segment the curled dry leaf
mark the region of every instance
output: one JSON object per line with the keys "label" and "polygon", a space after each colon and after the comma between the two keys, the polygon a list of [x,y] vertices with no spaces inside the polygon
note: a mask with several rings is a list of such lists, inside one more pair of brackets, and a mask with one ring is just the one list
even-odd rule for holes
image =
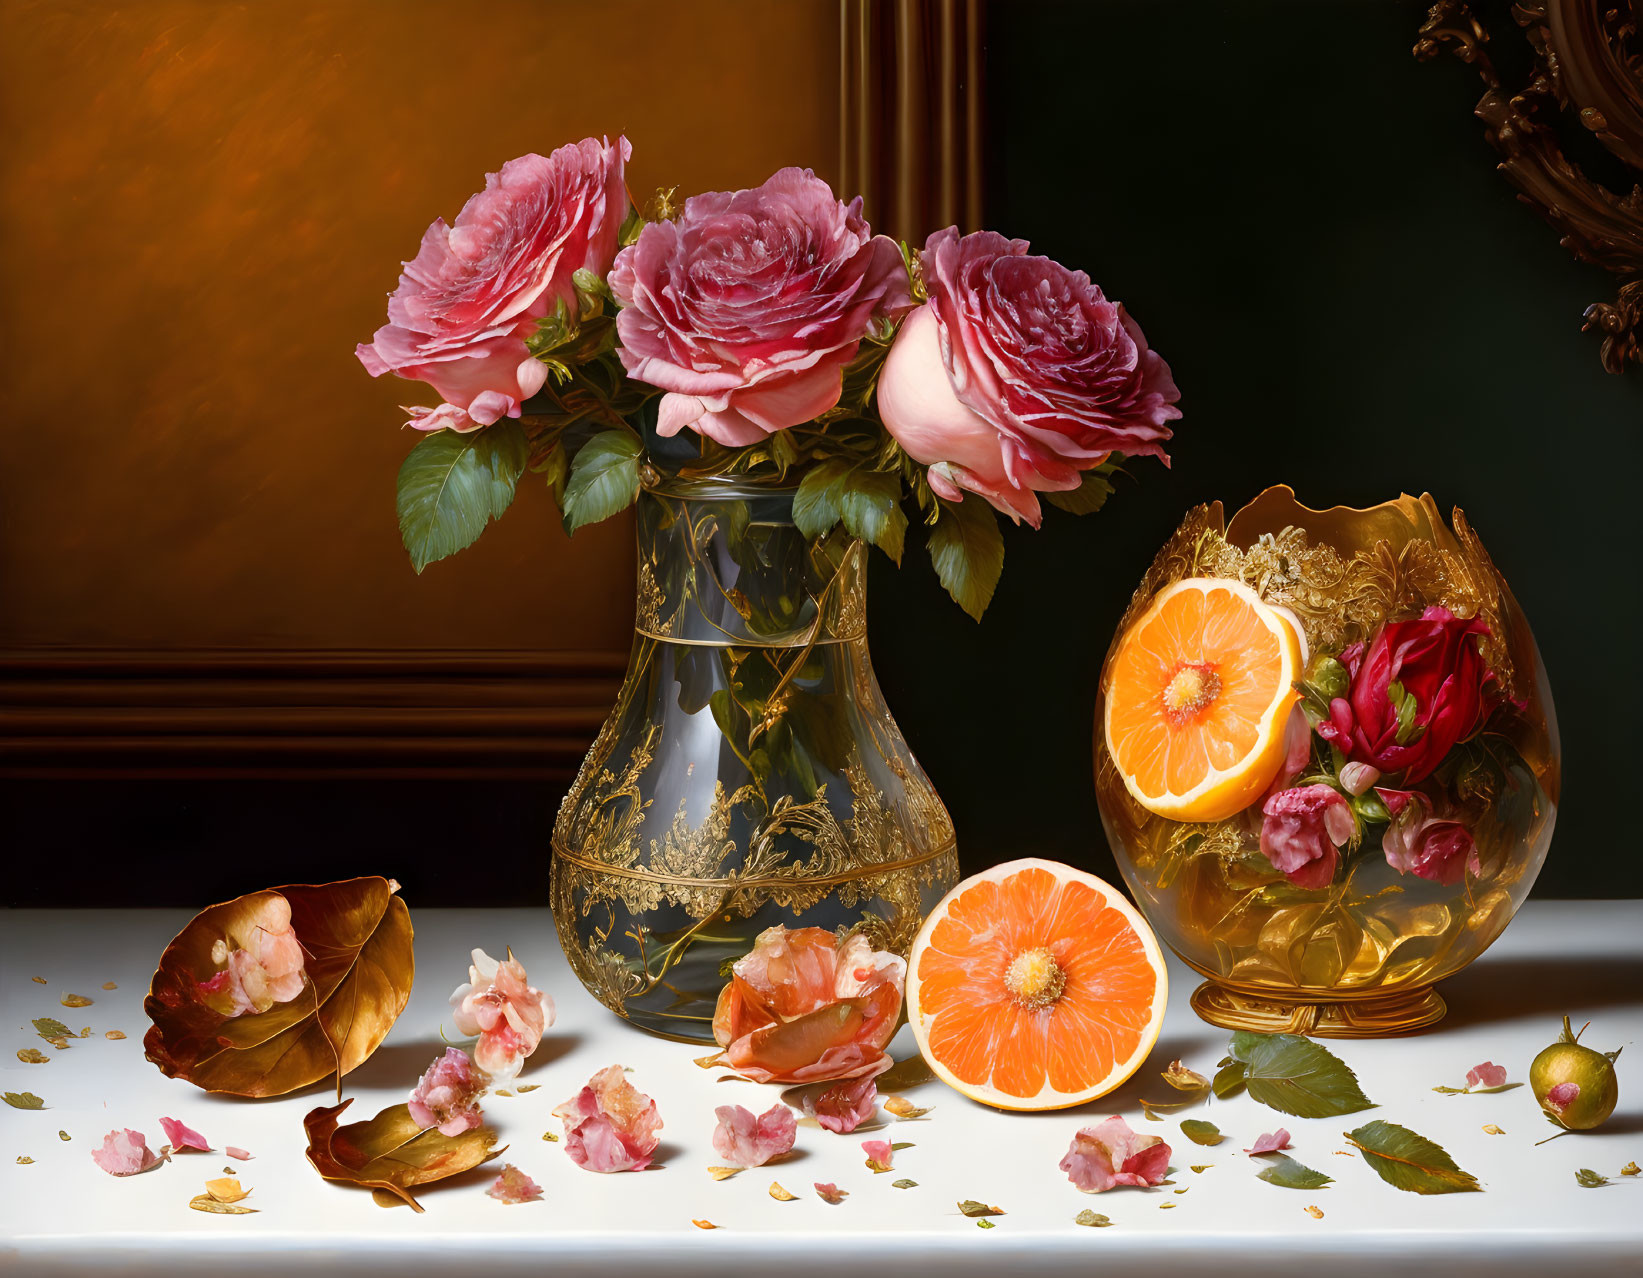
{"label": "curled dry leaf", "polygon": [[691,1223],[699,1229],[710,1230],[718,1228],[718,1226],[712,1222],[705,1219],[692,1219]]}
{"label": "curled dry leaf", "polygon": [[119,1030],[109,1030],[104,1033],[105,1039],[112,1040],[123,1040],[127,1037],[125,1033]]}
{"label": "curled dry leaf", "polygon": [[106,991],[111,991],[119,988],[115,982],[106,982],[102,985],[102,989]]}
{"label": "curled dry leaf", "polygon": [[1621,1176],[1635,1177],[1643,1174],[1643,1170],[1634,1159],[1620,1170]]}
{"label": "curled dry leaf", "polygon": [[30,979],[35,983],[42,985],[49,984],[45,978],[35,976]]}
{"label": "curled dry leaf", "polygon": [[1212,1085],[1208,1078],[1188,1068],[1179,1060],[1175,1060],[1161,1075],[1164,1081],[1177,1090],[1189,1093],[1207,1093]]}
{"label": "curled dry leaf", "polygon": [[1482,1130],[1485,1134],[1496,1135],[1505,1135],[1504,1129],[1495,1124],[1491,1123],[1483,1126]]}
{"label": "curled dry leaf", "polygon": [[1199,1174],[1211,1168],[1214,1165],[1207,1164],[1202,1165],[1191,1165],[1190,1170],[1197,1174]]}
{"label": "curled dry leaf", "polygon": [[[331,1076],[339,1080],[374,1053],[407,1003],[414,971],[410,917],[392,881],[372,876],[320,886],[290,886],[250,894],[204,910],[166,947],[143,1007],[154,1023],[144,1038],[145,1055],[166,1074],[192,1082],[206,1090],[246,1096],[278,1096]],[[244,949],[253,943],[270,917],[283,917],[282,901],[289,905],[290,927],[303,951],[303,984],[293,1000],[237,1015],[224,999],[199,988],[224,968],[212,957],[213,948]]]}
{"label": "curled dry leaf", "polygon": [[421,1129],[405,1104],[390,1107],[369,1120],[338,1127],[338,1119],[351,1103],[350,1099],[337,1106],[314,1109],[303,1119],[309,1142],[307,1158],[323,1178],[396,1194],[419,1213],[422,1209],[410,1192],[413,1187],[438,1181],[483,1164],[503,1152],[493,1147],[498,1135],[485,1126],[448,1137],[435,1128]]}
{"label": "curled dry leaf", "polygon": [[929,1113],[934,1107],[919,1107],[914,1105],[904,1097],[898,1095],[885,1098],[882,1102],[883,1108],[895,1117],[902,1120],[911,1120],[920,1118]]}
{"label": "curled dry leaf", "polygon": [[19,1062],[36,1064],[49,1062],[50,1056],[36,1048],[31,1047],[18,1050],[16,1055]]}
{"label": "curled dry leaf", "polygon": [[908,1189],[918,1187],[918,1182],[905,1178],[892,1181],[892,1187],[899,1189]]}
{"label": "curled dry leaf", "polygon": [[59,998],[61,1005],[68,1008],[81,1008],[93,1005],[94,1000],[80,994],[66,993]]}
{"label": "curled dry leaf", "polygon": [[1005,1214],[1002,1208],[984,1203],[976,1200],[964,1200],[957,1203],[959,1212],[968,1217],[981,1217],[1001,1215]]}
{"label": "curled dry leaf", "polygon": [[248,1207],[239,1204],[222,1202],[208,1194],[201,1194],[190,1200],[189,1205],[191,1209],[213,1214],[235,1215],[240,1214],[256,1214],[258,1209]]}
{"label": "curled dry leaf", "polygon": [[58,1135],[59,1139],[64,1142],[68,1142],[72,1139],[69,1133],[65,1130],[59,1130]]}
{"label": "curled dry leaf", "polygon": [[245,1190],[235,1176],[227,1176],[206,1181],[205,1188],[208,1194],[219,1202],[228,1203],[238,1202],[246,1197],[249,1191]]}
{"label": "curled dry leaf", "polygon": [[721,1181],[734,1176],[744,1169],[739,1167],[715,1166],[710,1166],[706,1169],[714,1181]]}
{"label": "curled dry leaf", "polygon": [[16,1160],[17,1164],[25,1165],[34,1163],[34,1159],[30,1156],[22,1155],[23,1156],[18,1156]]}
{"label": "curled dry leaf", "polygon": [[770,1197],[778,1201],[787,1202],[797,1200],[797,1196],[789,1192],[777,1182],[772,1182],[768,1190]]}
{"label": "curled dry leaf", "polygon": [[1112,1222],[1108,1216],[1085,1208],[1074,1217],[1074,1223],[1081,1226],[1098,1227],[1106,1227],[1111,1226]]}
{"label": "curled dry leaf", "polygon": [[1315,1205],[1308,1205],[1304,1210],[1315,1219],[1322,1219],[1324,1216],[1324,1211]]}

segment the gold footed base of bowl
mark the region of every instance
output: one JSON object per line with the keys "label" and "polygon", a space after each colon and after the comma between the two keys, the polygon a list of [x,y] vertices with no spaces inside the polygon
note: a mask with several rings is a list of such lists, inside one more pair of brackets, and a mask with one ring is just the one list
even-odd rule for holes
{"label": "gold footed base of bowl", "polygon": [[1264,1033],[1289,1033],[1328,1038],[1374,1038],[1410,1032],[1438,1022],[1446,1015],[1446,1004],[1431,985],[1358,998],[1308,1000],[1298,997],[1268,997],[1232,989],[1207,980],[1190,996],[1193,1009],[1204,1021],[1220,1027]]}

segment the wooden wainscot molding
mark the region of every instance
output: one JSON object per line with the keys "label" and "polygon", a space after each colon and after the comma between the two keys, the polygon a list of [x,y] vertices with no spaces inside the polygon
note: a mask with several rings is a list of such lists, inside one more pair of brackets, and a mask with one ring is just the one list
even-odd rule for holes
{"label": "wooden wainscot molding", "polygon": [[[1609,270],[1616,278],[1616,297],[1587,306],[1583,328],[1601,333],[1600,359],[1608,372],[1621,374],[1628,363],[1643,363],[1643,188],[1636,181],[1643,178],[1643,0],[1518,0],[1510,12],[1531,50],[1530,70],[1510,85],[1486,50],[1492,33],[1464,0],[1439,0],[1430,10],[1413,51],[1423,61],[1447,51],[1477,70],[1487,88],[1475,111],[1484,122],[1487,139],[1502,157],[1499,168],[1523,200],[1563,234],[1561,242],[1579,259]],[[1584,129],[1622,165],[1632,182],[1631,190],[1618,193],[1591,177],[1565,153],[1568,133]]]}

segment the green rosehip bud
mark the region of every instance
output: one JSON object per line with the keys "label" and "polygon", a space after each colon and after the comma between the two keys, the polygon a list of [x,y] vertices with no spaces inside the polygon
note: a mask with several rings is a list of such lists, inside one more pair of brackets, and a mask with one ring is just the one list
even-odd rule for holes
{"label": "green rosehip bud", "polygon": [[1345,666],[1336,657],[1320,653],[1313,658],[1308,667],[1306,682],[1316,689],[1326,702],[1345,697],[1350,689],[1350,676]]}
{"label": "green rosehip bud", "polygon": [[1530,1085],[1537,1100],[1552,1122],[1569,1130],[1581,1131],[1595,1129],[1610,1117],[1618,1102],[1618,1084],[1613,1062],[1620,1052],[1604,1053],[1580,1044],[1565,1015],[1563,1032],[1558,1041],[1541,1051],[1530,1066]]}

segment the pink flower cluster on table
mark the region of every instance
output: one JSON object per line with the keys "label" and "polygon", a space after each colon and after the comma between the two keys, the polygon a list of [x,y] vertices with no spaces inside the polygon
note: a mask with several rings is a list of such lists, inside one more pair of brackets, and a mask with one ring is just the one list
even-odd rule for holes
{"label": "pink flower cluster on table", "polygon": [[[169,1143],[157,1154],[148,1148],[144,1134],[132,1129],[118,1129],[107,1134],[99,1148],[92,1150],[92,1158],[101,1169],[115,1176],[128,1176],[147,1171],[170,1159],[172,1154],[190,1151],[209,1153],[214,1151],[204,1136],[174,1117],[161,1117],[159,1121]],[[233,1146],[226,1146],[223,1152],[239,1161],[252,1158],[246,1150]]]}
{"label": "pink flower cluster on table", "polygon": [[449,1048],[427,1068],[409,1098],[408,1108],[412,1118],[421,1128],[436,1128],[446,1137],[454,1137],[479,1126],[484,1119],[478,1101],[490,1084],[489,1076],[475,1066],[467,1053],[455,1048]]}
{"label": "pink flower cluster on table", "polygon": [[689,198],[677,220],[649,223],[634,244],[618,253],[609,285],[622,307],[617,319],[620,360],[630,376],[666,391],[659,406],[657,433],[669,437],[688,427],[728,447],[754,444],[775,432],[813,419],[838,404],[844,371],[874,322],[897,317],[913,305],[908,276],[896,243],[873,233],[861,215],[861,199],[845,204],[809,170],[788,167],[752,190],[708,193]]}
{"label": "pink flower cluster on table", "polygon": [[1160,1184],[1166,1177],[1171,1150],[1158,1136],[1136,1134],[1122,1117],[1114,1115],[1093,1126],[1080,1129],[1059,1165],[1077,1188],[1086,1193],[1100,1193],[1118,1186],[1148,1186]]}
{"label": "pink flower cluster on table", "polygon": [[457,988],[449,998],[457,1028],[462,1034],[479,1036],[473,1055],[474,1063],[495,1081],[506,1081],[518,1075],[524,1059],[535,1051],[546,1028],[554,1023],[555,1007],[551,997],[530,985],[524,968],[509,950],[507,959],[498,962],[480,949],[474,949],[468,983]]}
{"label": "pink flower cluster on table", "polygon": [[758,1117],[740,1105],[718,1106],[716,1112],[717,1124],[711,1138],[715,1151],[728,1165],[740,1167],[761,1166],[789,1152],[795,1144],[797,1128],[796,1116],[786,1104],[778,1103]]}
{"label": "pink flower cluster on table", "polygon": [[486,1192],[489,1196],[511,1206],[541,1200],[544,1191],[530,1176],[512,1164],[507,1164]]}
{"label": "pink flower cluster on table", "polygon": [[220,938],[212,945],[211,958],[221,969],[205,981],[197,982],[200,994],[231,1019],[249,1013],[260,1013],[298,998],[306,982],[303,950],[293,928],[289,901],[271,893],[258,907],[256,923],[243,945],[232,944],[230,938]]}
{"label": "pink flower cluster on table", "polygon": [[1486,1061],[1468,1070],[1466,1078],[1468,1088],[1493,1088],[1503,1086],[1507,1080],[1507,1071],[1504,1067]]}
{"label": "pink flower cluster on table", "polygon": [[577,1165],[589,1171],[604,1173],[642,1170],[650,1165],[651,1158],[660,1143],[660,1131],[663,1124],[654,1101],[629,1083],[621,1066],[613,1065],[594,1075],[578,1094],[552,1111],[564,1122],[566,1152]]}
{"label": "pink flower cluster on table", "polygon": [[874,1078],[869,1076],[841,1082],[819,1091],[812,1090],[802,1097],[804,1111],[824,1128],[838,1134],[849,1134],[863,1123],[871,1120],[876,1112],[877,1088]]}
{"label": "pink flower cluster on table", "polygon": [[428,383],[446,402],[437,408],[411,408],[411,427],[471,431],[506,417],[520,417],[522,404],[543,387],[548,368],[533,357],[525,341],[558,303],[577,308],[573,275],[584,268],[603,278],[611,264],[628,203],[623,178],[631,145],[621,136],[615,143],[588,138],[544,156],[531,153],[507,162],[464,207],[452,227],[439,218],[426,230],[417,257],[407,263],[388,305],[389,322],[355,352],[372,377],[389,372]]}
{"label": "pink flower cluster on table", "polygon": [[936,494],[956,502],[972,491],[1015,520],[1041,524],[1037,492],[1077,489],[1085,472],[1116,452],[1163,457],[1179,395],[1167,364],[1148,346],[1139,326],[1082,273],[1028,252],[1029,244],[986,231],[962,236],[951,226],[928,237],[921,256],[922,277],[930,300],[906,319],[888,357],[878,387],[878,406],[886,428],[913,459],[928,466],[927,479]]}
{"label": "pink flower cluster on table", "polygon": [[886,1051],[898,1023],[905,977],[905,961],[893,953],[876,951],[859,932],[842,938],[820,928],[788,929],[779,925],[760,933],[751,952],[737,961],[716,1005],[713,1028],[727,1067],[756,1082],[802,1083],[876,1076],[893,1064]]}

